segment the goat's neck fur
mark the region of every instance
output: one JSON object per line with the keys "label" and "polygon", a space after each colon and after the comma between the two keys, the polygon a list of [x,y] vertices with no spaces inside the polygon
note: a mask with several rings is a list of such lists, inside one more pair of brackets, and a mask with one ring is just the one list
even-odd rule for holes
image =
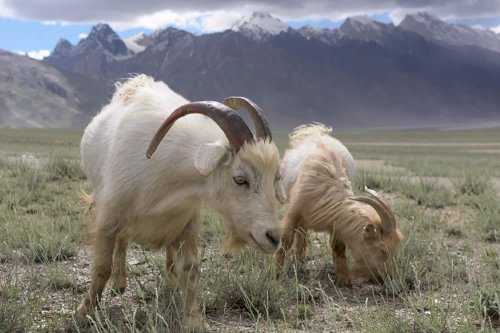
{"label": "goat's neck fur", "polygon": [[310,223],[317,228],[319,227],[324,231],[328,230],[329,232],[334,233],[336,238],[341,239],[349,243],[348,240],[353,240],[361,235],[364,228],[368,222],[368,219],[365,214],[365,204],[359,203],[346,198],[336,202],[332,200],[322,203],[322,206],[310,216]]}
{"label": "goat's neck fur", "polygon": [[[349,199],[353,194],[352,187],[345,170],[336,156],[319,151],[311,155],[304,161],[296,183],[292,191],[292,201],[300,204],[303,215],[307,220],[307,225],[314,230],[321,231],[335,232],[336,236],[345,239],[352,239],[358,235],[362,234],[361,231],[367,223],[366,215],[371,213],[367,205]],[[299,203],[293,197],[301,198]]]}

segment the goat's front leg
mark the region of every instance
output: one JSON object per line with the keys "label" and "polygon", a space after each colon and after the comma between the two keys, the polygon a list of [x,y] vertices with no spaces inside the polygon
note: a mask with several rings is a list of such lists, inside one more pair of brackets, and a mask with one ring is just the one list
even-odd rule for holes
{"label": "goat's front leg", "polygon": [[288,213],[284,221],[284,231],[282,237],[282,244],[278,251],[275,253],[275,257],[277,265],[277,277],[279,277],[282,272],[285,258],[286,254],[289,250],[293,244],[295,232],[297,227],[300,223],[300,217],[298,214]]}
{"label": "goat's front leg", "polygon": [[177,256],[177,250],[176,246],[170,245],[166,247],[166,277],[169,283],[174,286],[177,284],[177,279],[175,265],[175,260]]}
{"label": "goat's front leg", "polygon": [[91,280],[91,285],[89,291],[84,298],[78,307],[77,311],[80,317],[84,318],[88,316],[94,317],[96,308],[102,296],[103,291],[108,280],[111,274],[113,252],[116,235],[116,231],[110,231],[107,227],[105,217],[103,214],[98,214],[96,222],[96,227],[94,241],[94,255],[92,267]]}
{"label": "goat's front leg", "polygon": [[126,262],[126,253],[128,245],[127,235],[125,229],[118,233],[116,238],[115,245],[113,261],[113,269],[112,273],[111,288],[115,293],[119,294],[123,294],[126,289],[127,285]]}
{"label": "goat's front leg", "polygon": [[[168,246],[166,263],[175,266],[175,275],[174,279],[179,287],[183,290],[185,303],[184,308],[186,319],[186,327],[188,331],[198,331],[201,327],[201,313],[196,293],[197,286],[199,278],[199,263],[197,255],[197,242],[201,220],[198,212],[191,219],[179,238],[177,242],[178,246],[176,251],[172,251],[172,247]],[[167,278],[169,273],[169,267],[167,267]]]}
{"label": "goat's front leg", "polygon": [[344,242],[337,240],[333,233],[332,233],[330,237],[332,258],[335,264],[336,274],[337,278],[337,282],[339,286],[348,287],[352,287],[352,281],[348,266],[347,267],[346,251],[346,247]]}
{"label": "goat's front leg", "polygon": [[295,235],[295,245],[297,257],[300,263],[300,264],[304,264],[306,261],[306,256],[308,240],[308,234],[307,230],[302,227],[298,227],[296,230]]}

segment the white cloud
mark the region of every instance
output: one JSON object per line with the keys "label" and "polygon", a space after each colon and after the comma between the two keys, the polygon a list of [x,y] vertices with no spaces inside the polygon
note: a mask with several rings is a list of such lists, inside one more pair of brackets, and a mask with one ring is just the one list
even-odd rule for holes
{"label": "white cloud", "polygon": [[5,5],[5,0],[0,0],[0,17],[14,17],[14,13],[13,12],[9,7],[6,3]]}
{"label": "white cloud", "polygon": [[162,0],[139,1],[135,0],[75,0],[71,1],[51,0],[26,0],[22,1],[10,0],[0,0],[0,16],[22,19],[78,23],[115,22],[115,26],[124,29],[131,27],[148,27],[153,29],[170,24],[181,27],[190,21],[199,27],[206,26],[208,30],[220,30],[230,25],[231,17],[236,11],[240,17],[252,11],[267,12],[283,20],[298,20],[310,18],[337,20],[354,15],[390,12],[395,21],[400,21],[403,14],[423,10],[427,10],[438,17],[458,19],[496,17],[500,16],[500,2],[496,0],[442,0],[438,1],[422,0],[336,0],[313,0],[303,1],[277,0],[273,1],[253,0],[213,0],[209,1],[193,0],[173,0],[166,2]]}
{"label": "white cloud", "polygon": [[133,28],[141,28],[154,30],[168,26],[174,26],[182,29],[197,30],[203,32],[211,32],[222,31],[229,28],[238,20],[242,17],[242,13],[235,11],[218,10],[214,11],[204,12],[195,11],[182,13],[174,12],[170,10],[166,10],[147,15],[137,17],[132,20],[122,21],[110,21],[111,28],[121,31]]}
{"label": "white cloud", "polygon": [[396,9],[389,12],[389,16],[392,21],[395,25],[399,25],[406,15],[411,14],[415,14],[419,12],[431,12],[431,8],[427,7],[421,7],[417,8],[405,9],[402,8]]}
{"label": "white cloud", "polygon": [[188,27],[196,29],[200,29],[200,24],[198,19],[201,15],[201,12],[190,12],[181,14],[168,10],[161,10],[163,11],[156,12],[152,14],[139,16],[131,20],[119,21],[111,21],[110,24],[115,30],[125,30],[133,28],[137,28],[156,29],[171,25],[181,28],[186,28]]}
{"label": "white cloud", "polygon": [[45,57],[49,56],[50,55],[50,51],[46,49],[41,49],[43,50],[31,51],[26,52],[20,51],[17,52],[17,53],[22,55],[29,56],[29,57],[34,59],[41,60]]}
{"label": "white cloud", "polygon": [[80,40],[83,39],[87,38],[88,34],[84,33],[80,33],[78,36],[78,37]]}
{"label": "white cloud", "polygon": [[212,32],[221,31],[229,28],[233,26],[241,17],[241,13],[232,11],[231,12],[223,11],[215,11],[207,15],[201,16],[201,26],[203,31],[208,32]]}
{"label": "white cloud", "polygon": [[500,25],[499,25],[495,27],[492,27],[491,29],[492,31],[498,34],[500,34]]}

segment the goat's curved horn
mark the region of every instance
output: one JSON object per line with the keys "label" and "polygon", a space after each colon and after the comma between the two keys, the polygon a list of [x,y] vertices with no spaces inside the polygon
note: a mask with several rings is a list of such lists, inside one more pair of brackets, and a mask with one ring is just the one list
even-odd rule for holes
{"label": "goat's curved horn", "polygon": [[260,107],[249,99],[244,97],[231,96],[224,99],[223,103],[228,106],[234,109],[244,109],[248,113],[252,120],[254,124],[257,138],[266,139],[272,140],[272,136],[270,128],[267,119],[266,119],[262,110]]}
{"label": "goat's curved horn", "polygon": [[384,233],[388,233],[396,228],[396,220],[394,215],[392,211],[384,200],[380,197],[376,191],[370,189],[365,186],[364,191],[370,194],[370,197],[360,196],[354,197],[350,199],[366,203],[373,207],[380,217]]}
{"label": "goat's curved horn", "polygon": [[238,152],[242,145],[246,142],[250,142],[254,140],[252,133],[243,120],[234,110],[220,103],[211,101],[202,101],[198,102],[192,102],[179,107],[170,114],[157,131],[151,141],[146,154],[147,158],[151,157],[164,137],[170,129],[176,120],[189,114],[196,113],[205,115],[215,121],[225,134],[234,152]]}

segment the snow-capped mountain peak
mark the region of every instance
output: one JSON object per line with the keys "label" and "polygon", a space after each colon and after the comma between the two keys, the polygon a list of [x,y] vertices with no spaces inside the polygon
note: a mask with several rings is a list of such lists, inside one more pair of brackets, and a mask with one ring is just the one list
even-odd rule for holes
{"label": "snow-capped mountain peak", "polygon": [[322,30],[321,29],[314,27],[310,25],[305,25],[298,30],[301,31],[305,33],[317,33]]}
{"label": "snow-capped mountain peak", "polygon": [[329,29],[325,28],[321,29],[306,25],[297,30],[297,32],[308,40],[317,40],[329,45],[333,45],[337,43],[341,36],[338,29]]}
{"label": "snow-capped mountain peak", "polygon": [[439,23],[443,22],[443,21],[427,12],[418,12],[418,13],[411,15],[407,15],[407,17],[411,18],[416,21],[422,24],[428,24]]}
{"label": "snow-capped mountain peak", "polygon": [[358,16],[355,16],[348,18],[350,20],[357,23],[365,25],[374,25],[375,21],[370,18],[366,15],[362,15]]}
{"label": "snow-capped mountain peak", "polygon": [[359,32],[363,31],[374,30],[380,30],[386,25],[379,22],[377,22],[365,15],[361,15],[363,16],[358,16],[348,17],[342,25],[343,30],[354,30]]}
{"label": "snow-capped mountain peak", "polygon": [[361,16],[348,17],[340,27],[339,29],[340,35],[344,38],[357,40],[364,41],[373,41],[381,43],[388,35],[392,31],[394,27],[392,24],[385,24],[374,20],[365,15]]}
{"label": "snow-capped mountain peak", "polygon": [[455,24],[446,22],[428,13],[420,12],[419,13],[408,15],[402,20],[398,27],[404,30],[411,31],[418,34],[427,39],[450,45],[472,45],[477,46],[495,51],[500,53],[500,39],[497,35],[493,34],[489,31],[476,29],[472,27],[460,24]]}
{"label": "snow-capped mountain peak", "polygon": [[239,32],[250,38],[257,40],[261,40],[267,37],[277,35],[288,30],[289,26],[278,19],[273,17],[266,13],[260,13],[256,12],[249,17],[244,17],[234,24],[231,30]]}

